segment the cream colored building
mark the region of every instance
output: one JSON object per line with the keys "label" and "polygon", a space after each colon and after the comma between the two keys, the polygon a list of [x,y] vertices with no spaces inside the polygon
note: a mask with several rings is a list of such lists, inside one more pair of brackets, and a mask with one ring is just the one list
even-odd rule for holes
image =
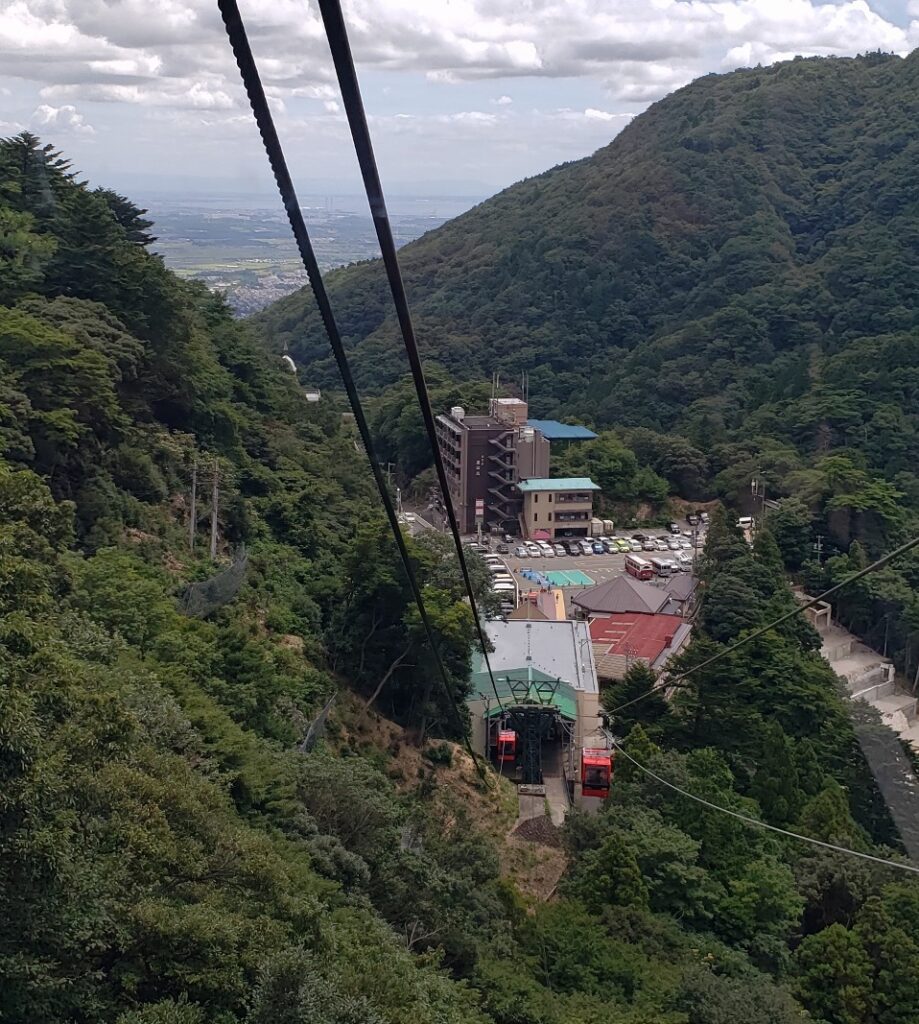
{"label": "cream colored building", "polygon": [[529,538],[537,537],[545,539],[585,538],[589,536],[591,519],[593,515],[593,496],[600,488],[588,478],[533,478],[520,481],[517,486],[523,497],[523,519],[524,535]]}

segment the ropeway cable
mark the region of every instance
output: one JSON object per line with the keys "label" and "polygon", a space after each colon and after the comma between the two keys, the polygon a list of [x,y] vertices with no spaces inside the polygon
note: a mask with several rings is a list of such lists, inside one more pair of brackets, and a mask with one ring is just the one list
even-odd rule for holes
{"label": "ropeway cable", "polygon": [[449,680],[426,609],[423,596],[373,444],[365,413],[356,387],[338,327],[302,214],[236,0],[217,0],[218,5],[242,79],[296,243],[324,324],[386,513],[443,686],[459,725],[465,746],[483,780],[486,774],[470,742],[468,729],[450,685]]}
{"label": "ropeway cable", "polygon": [[465,586],[476,625],[482,655],[499,708],[504,711],[488,655],[488,643],[480,618],[444,465],[437,439],[434,416],[428,391],[384,197],[341,6],[339,0],[318,0],[363,180],[417,395]]}
{"label": "ropeway cable", "polygon": [[919,545],[919,537],[915,537],[817,596],[784,614],[770,623],[747,634],[735,643],[680,673],[659,682],[641,694],[618,706],[607,711],[606,714],[613,715],[657,692],[674,687],[682,680],[734,652],[746,644],[772,630],[785,622],[824,601],[849,585],[883,567],[898,557]]}
{"label": "ropeway cable", "polygon": [[838,853],[863,859],[894,869],[919,874],[919,866],[894,861],[817,839],[776,826],[717,804],[681,788],[638,762],[607,732],[607,739],[617,751],[642,772],[660,784],[687,798],[715,811],[726,814],[751,826],[764,829]]}

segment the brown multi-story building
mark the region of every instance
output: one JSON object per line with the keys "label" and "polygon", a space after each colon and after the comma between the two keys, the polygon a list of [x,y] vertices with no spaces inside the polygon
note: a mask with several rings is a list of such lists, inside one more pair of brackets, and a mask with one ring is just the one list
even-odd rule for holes
{"label": "brown multi-story building", "polygon": [[481,504],[484,529],[494,528],[514,533],[519,532],[523,500],[516,484],[531,477],[545,477],[548,473],[550,444],[541,431],[527,424],[527,403],[517,399],[491,399],[489,415],[468,415],[461,406],[437,417],[438,440],[446,469],[452,498],[461,530],[466,534],[476,530],[477,502]]}

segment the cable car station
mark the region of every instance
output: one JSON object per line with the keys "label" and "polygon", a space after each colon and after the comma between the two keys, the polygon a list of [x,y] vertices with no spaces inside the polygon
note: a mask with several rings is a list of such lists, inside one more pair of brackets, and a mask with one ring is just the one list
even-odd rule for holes
{"label": "cable car station", "polygon": [[494,650],[489,654],[495,687],[479,654],[473,658],[472,692],[467,701],[471,719],[473,748],[491,760],[498,772],[538,795],[543,791],[550,804],[564,792],[564,811],[570,806],[596,807],[609,791],[613,763],[601,729],[597,675],[587,623],[571,621],[492,621],[485,628]]}

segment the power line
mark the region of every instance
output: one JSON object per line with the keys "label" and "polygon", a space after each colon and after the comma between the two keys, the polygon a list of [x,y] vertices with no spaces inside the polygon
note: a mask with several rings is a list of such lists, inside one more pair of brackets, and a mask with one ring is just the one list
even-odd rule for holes
{"label": "power line", "polygon": [[423,597],[373,443],[366,417],[352,374],[340,333],[314,252],[242,20],[236,0],[217,0],[219,9],[288,219],[323,321],[385,510],[444,689],[460,727],[466,748],[483,780],[487,777],[469,739],[468,729],[450,685],[449,680],[426,609]]}
{"label": "power line", "polygon": [[919,537],[916,537],[893,550],[873,563],[853,574],[816,597],[798,606],[766,625],[755,630],[728,647],[677,675],[657,683],[643,693],[608,711],[607,714],[613,715],[661,690],[671,688],[692,674],[727,656],[746,644],[772,630],[792,618],[815,606],[858,580],[883,567],[896,558],[919,545]]}
{"label": "power line", "polygon": [[488,655],[488,644],[480,618],[443,461],[436,435],[435,421],[386,205],[341,6],[339,0],[319,0],[319,6],[334,63],[375,229],[388,279],[417,395],[465,586],[474,618],[484,662],[500,709],[504,711]]}
{"label": "power line", "polygon": [[634,759],[615,739],[611,734],[607,733],[607,738],[619,753],[626,757],[636,768],[665,787],[712,810],[726,814],[751,826],[769,830],[781,835],[842,854],[874,862],[890,868],[919,874],[919,866],[893,861],[817,839],[778,827],[717,804],[685,790],[654,772]]}

